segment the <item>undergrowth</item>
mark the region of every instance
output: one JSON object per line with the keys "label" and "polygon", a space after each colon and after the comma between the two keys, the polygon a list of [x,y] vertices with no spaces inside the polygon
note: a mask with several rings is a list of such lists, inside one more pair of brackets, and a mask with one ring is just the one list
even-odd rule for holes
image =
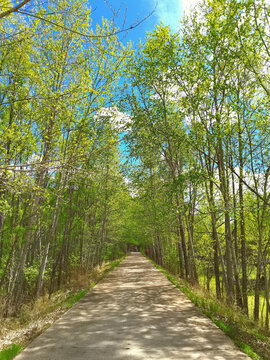
{"label": "undergrowth", "polygon": [[12,359],[37,336],[45,330],[66,311],[72,307],[76,303],[92,288],[100,281],[104,279],[113,269],[119,265],[126,256],[125,256],[118,260],[105,264],[101,267],[95,269],[86,277],[76,273],[77,280],[75,277],[74,285],[69,288],[57,291],[50,296],[47,294],[36,300],[34,304],[25,304],[21,310],[17,317],[2,318],[0,317],[1,326],[0,331],[0,338],[11,337],[14,343],[4,343],[4,347],[1,352],[1,343],[0,346],[0,360],[8,360]]}
{"label": "undergrowth", "polygon": [[70,308],[84,296],[85,296],[88,291],[95,286],[98,282],[102,280],[116,267],[120,264],[125,257],[124,257],[119,260],[114,261],[112,262],[108,265],[104,267],[103,271],[99,274],[95,280],[96,281],[92,281],[89,287],[78,292],[79,293],[72,294],[69,296],[67,298],[65,302],[66,304],[65,305],[68,310]]}
{"label": "undergrowth", "polygon": [[165,269],[151,261],[155,267],[161,271],[168,279],[172,283],[184,293],[191,301],[225,333],[230,337],[239,348],[254,360],[259,360],[261,359],[270,360],[270,343],[269,334],[263,329],[259,329],[256,323],[251,320],[236,307],[230,307],[222,301],[218,301],[215,297],[199,287],[193,287],[186,282],[177,278],[171,274]]}

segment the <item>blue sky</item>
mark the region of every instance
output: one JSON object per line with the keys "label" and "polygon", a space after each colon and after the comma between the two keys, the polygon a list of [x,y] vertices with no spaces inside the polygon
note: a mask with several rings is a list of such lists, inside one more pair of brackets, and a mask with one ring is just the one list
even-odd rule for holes
{"label": "blue sky", "polygon": [[[198,0],[104,0],[99,0],[95,3],[93,0],[89,0],[93,10],[92,17],[93,21],[99,23],[101,22],[102,17],[110,19],[113,17],[113,12],[109,6],[119,15],[116,19],[117,26],[127,28],[131,25],[141,20],[154,10],[154,13],[136,28],[120,35],[120,40],[124,43],[131,41],[136,45],[140,39],[143,41],[147,31],[152,31],[156,25],[162,22],[166,25],[169,25],[173,31],[178,31],[180,26],[179,22],[185,11],[188,11],[190,6],[195,6]],[[123,164],[128,158],[128,156],[126,144],[121,141],[119,148],[121,152],[122,162]],[[127,19],[124,25],[124,19]],[[123,134],[119,137],[122,138]]]}
{"label": "blue sky", "polygon": [[138,21],[139,21],[149,14],[154,10],[155,10],[154,14],[149,18],[144,21],[141,25],[125,34],[123,40],[124,43],[130,40],[136,44],[140,39],[144,39],[146,32],[154,29],[155,25],[162,21],[165,25],[170,25],[173,31],[177,31],[179,28],[179,22],[184,12],[195,5],[199,0],[107,0],[99,0],[95,2],[91,0],[89,1],[94,11],[92,16],[95,21],[100,22],[102,16],[108,18],[112,18],[114,12],[108,7],[110,6],[118,13],[117,22],[118,26],[122,27],[125,18],[126,20],[125,27],[128,27]]}

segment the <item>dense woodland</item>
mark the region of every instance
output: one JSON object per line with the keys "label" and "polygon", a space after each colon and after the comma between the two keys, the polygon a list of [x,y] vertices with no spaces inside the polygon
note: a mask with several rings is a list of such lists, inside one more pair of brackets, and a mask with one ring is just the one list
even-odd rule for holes
{"label": "dense woodland", "polygon": [[83,272],[125,253],[129,244],[139,245],[142,252],[147,248],[152,259],[193,285],[200,284],[254,319],[269,327],[270,227],[270,126],[269,120],[270,98],[270,7],[264,0],[205,0],[183,19],[179,33],[173,33],[169,27],[160,24],[138,45],[123,45],[120,40],[121,30],[116,28],[112,19],[93,27],[87,4],[77,0],[59,0],[0,17],[1,36],[0,43],[0,132],[0,288],[2,301],[1,310],[5,315],[16,313],[25,302],[32,301],[46,292],[50,294],[65,285],[74,271]]}

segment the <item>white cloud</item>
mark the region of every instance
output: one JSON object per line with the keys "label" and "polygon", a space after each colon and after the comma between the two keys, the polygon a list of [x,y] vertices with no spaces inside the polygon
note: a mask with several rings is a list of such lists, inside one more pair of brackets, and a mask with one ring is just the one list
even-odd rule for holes
{"label": "white cloud", "polygon": [[187,13],[191,11],[199,2],[199,0],[180,0],[181,4],[182,2],[182,7],[185,13]]}
{"label": "white cloud", "polygon": [[112,127],[116,130],[125,130],[127,124],[131,122],[131,119],[129,115],[118,110],[117,107],[104,107],[100,109],[96,115],[96,120],[100,117],[109,117]]}
{"label": "white cloud", "polygon": [[154,4],[157,4],[156,10],[156,14],[159,22],[162,21],[165,25],[169,25],[173,31],[178,31],[180,26],[179,22],[184,13],[187,14],[190,12],[199,1],[200,0],[152,0]]}

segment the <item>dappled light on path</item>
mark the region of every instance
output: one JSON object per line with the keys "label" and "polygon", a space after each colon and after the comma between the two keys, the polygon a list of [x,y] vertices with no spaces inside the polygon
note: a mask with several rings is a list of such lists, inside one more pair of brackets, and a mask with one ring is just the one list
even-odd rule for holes
{"label": "dappled light on path", "polygon": [[249,359],[245,354],[236,349],[231,340],[227,337],[207,318],[173,285],[147,260],[140,254],[132,254],[122,262],[119,266],[94,288],[49,329],[31,343],[26,350],[17,356],[16,360],[36,359],[41,360],[65,360],[78,359],[99,360],[128,359],[132,360],[151,359],[167,360],[172,359],[196,359],[200,360]]}

